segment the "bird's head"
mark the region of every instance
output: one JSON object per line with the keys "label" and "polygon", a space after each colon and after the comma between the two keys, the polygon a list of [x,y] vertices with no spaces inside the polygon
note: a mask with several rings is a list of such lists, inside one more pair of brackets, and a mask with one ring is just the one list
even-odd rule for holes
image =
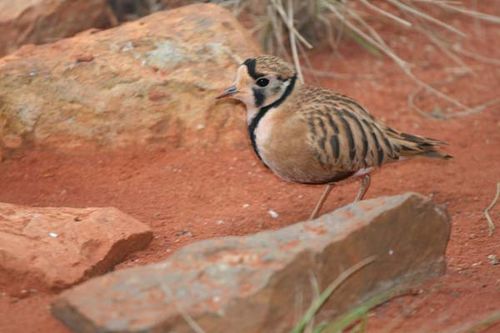
{"label": "bird's head", "polygon": [[280,58],[274,56],[265,55],[254,58],[249,58],[241,64],[237,70],[235,80],[231,86],[224,90],[225,91],[216,98],[230,97],[242,101],[246,106],[248,110],[253,110],[272,105],[280,100],[290,93],[296,81],[296,72],[290,64]]}

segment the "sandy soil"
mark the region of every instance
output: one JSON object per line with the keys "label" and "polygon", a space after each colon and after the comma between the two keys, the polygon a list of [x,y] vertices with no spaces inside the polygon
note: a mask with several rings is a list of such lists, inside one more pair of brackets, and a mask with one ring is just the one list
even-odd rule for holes
{"label": "sandy soil", "polygon": [[[167,147],[110,152],[80,150],[71,155],[37,150],[23,152],[0,164],[0,201],[37,206],[115,206],[148,224],[154,229],[155,237],[149,248],[128,258],[119,268],[141,265],[162,260],[178,248],[197,240],[218,236],[250,234],[264,229],[275,229],[306,219],[322,191],[320,187],[285,183],[274,176],[257,161],[249,146],[239,150],[216,147],[209,149],[175,149]],[[408,109],[407,97],[416,87],[389,60],[376,58],[361,51],[358,45],[347,43],[342,48],[340,57],[325,48],[315,51],[310,60],[318,68],[352,74],[318,79],[322,86],[338,90],[358,99],[375,115],[398,129],[441,139],[451,143],[447,149],[456,158],[447,162],[420,159],[387,166],[374,174],[367,198],[413,191],[432,196],[437,203],[447,206],[452,218],[452,233],[447,252],[448,269],[444,276],[421,286],[418,295],[397,298],[374,310],[370,315],[369,332],[441,332],[479,320],[492,311],[500,309],[500,265],[493,265],[487,257],[492,254],[500,258],[500,207],[493,209],[492,216],[499,228],[490,238],[482,210],[492,201],[496,182],[500,181],[500,110],[498,105],[477,114],[445,120],[424,117]],[[475,74],[466,75],[433,47],[418,39],[410,43],[395,30],[389,40],[397,50],[406,45],[411,51],[402,54],[419,65],[418,75],[430,82],[451,79],[440,89],[471,105],[477,105],[498,97],[500,82],[500,66],[465,59]],[[55,295],[35,293],[21,299],[0,295],[0,332],[68,332],[63,326],[50,316],[49,304]],[[482,37],[464,44],[468,49],[475,47],[484,55],[500,60],[500,50],[496,45],[500,39],[500,29],[496,26],[483,26],[478,31],[472,23],[458,22],[464,30]],[[329,211],[348,203],[354,198],[358,184],[353,182],[337,186],[327,202],[324,211]],[[439,103],[427,95],[418,104],[423,107],[436,110]],[[500,332],[498,323],[487,332]],[[270,208],[280,215],[273,219],[269,213]],[[315,79],[308,75],[308,81],[314,83]]]}

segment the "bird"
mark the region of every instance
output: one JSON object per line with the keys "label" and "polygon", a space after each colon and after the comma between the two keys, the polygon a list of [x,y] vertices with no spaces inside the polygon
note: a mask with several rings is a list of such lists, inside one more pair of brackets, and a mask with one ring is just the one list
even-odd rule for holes
{"label": "bird", "polygon": [[453,157],[439,149],[445,142],[396,130],[378,120],[354,99],[334,91],[304,84],[297,79],[297,72],[291,64],[276,56],[268,55],[261,55],[256,57],[247,59],[237,68],[235,82],[215,98],[232,98],[240,101],[245,105],[248,132],[253,149],[258,158],[276,175],[288,182],[307,184],[325,184],[325,188],[309,218],[314,220],[318,215],[334,184],[351,177],[361,179],[361,184],[354,201],[358,201],[363,199],[370,185],[372,172],[383,165],[419,156],[443,159],[449,159]]}

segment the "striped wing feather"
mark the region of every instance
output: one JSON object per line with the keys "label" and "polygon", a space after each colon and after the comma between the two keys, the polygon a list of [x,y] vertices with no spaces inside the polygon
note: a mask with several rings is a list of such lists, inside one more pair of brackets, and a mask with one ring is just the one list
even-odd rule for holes
{"label": "striped wing feather", "polygon": [[316,153],[317,158],[322,164],[335,166],[336,171],[356,171],[363,168],[382,165],[384,163],[398,158],[397,148],[384,133],[384,126],[376,122],[368,112],[355,101],[344,95],[336,94],[331,91],[319,88],[303,86],[299,92],[301,96],[297,96],[301,103],[297,106],[307,123],[309,131],[309,141]]}
{"label": "striped wing feather", "polygon": [[449,155],[441,153],[436,148],[444,142],[436,140],[399,132],[378,121],[354,100],[346,96],[324,89],[312,87],[302,86],[298,92],[297,100],[301,102],[296,104],[308,126],[309,134],[309,141],[315,152],[316,157],[321,164],[332,166],[339,171],[356,171],[363,168],[380,166],[385,163],[398,160],[400,156],[406,156],[423,155],[428,157],[449,158]]}

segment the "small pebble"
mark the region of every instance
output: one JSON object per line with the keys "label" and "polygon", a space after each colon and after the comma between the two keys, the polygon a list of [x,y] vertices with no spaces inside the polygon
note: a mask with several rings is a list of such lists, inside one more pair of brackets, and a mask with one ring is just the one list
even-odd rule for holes
{"label": "small pebble", "polygon": [[244,203],[242,207],[244,208],[246,208],[250,207],[250,204],[246,203],[245,204]]}
{"label": "small pebble", "polygon": [[500,262],[496,255],[491,254],[487,256],[488,261],[489,259],[490,264],[495,265],[496,265],[500,264]]}
{"label": "small pebble", "polygon": [[134,49],[134,46],[131,41],[130,41],[126,43],[121,49],[122,52],[126,52],[130,51]]}
{"label": "small pebble", "polygon": [[279,217],[279,214],[275,211],[271,209],[269,209],[268,212],[271,217],[271,218],[275,219]]}
{"label": "small pebble", "polygon": [[216,221],[217,226],[218,225],[220,225],[224,224],[224,221],[223,220],[220,220]]}
{"label": "small pebble", "polygon": [[53,238],[57,238],[58,236],[58,234],[54,232],[49,232],[48,235]]}

